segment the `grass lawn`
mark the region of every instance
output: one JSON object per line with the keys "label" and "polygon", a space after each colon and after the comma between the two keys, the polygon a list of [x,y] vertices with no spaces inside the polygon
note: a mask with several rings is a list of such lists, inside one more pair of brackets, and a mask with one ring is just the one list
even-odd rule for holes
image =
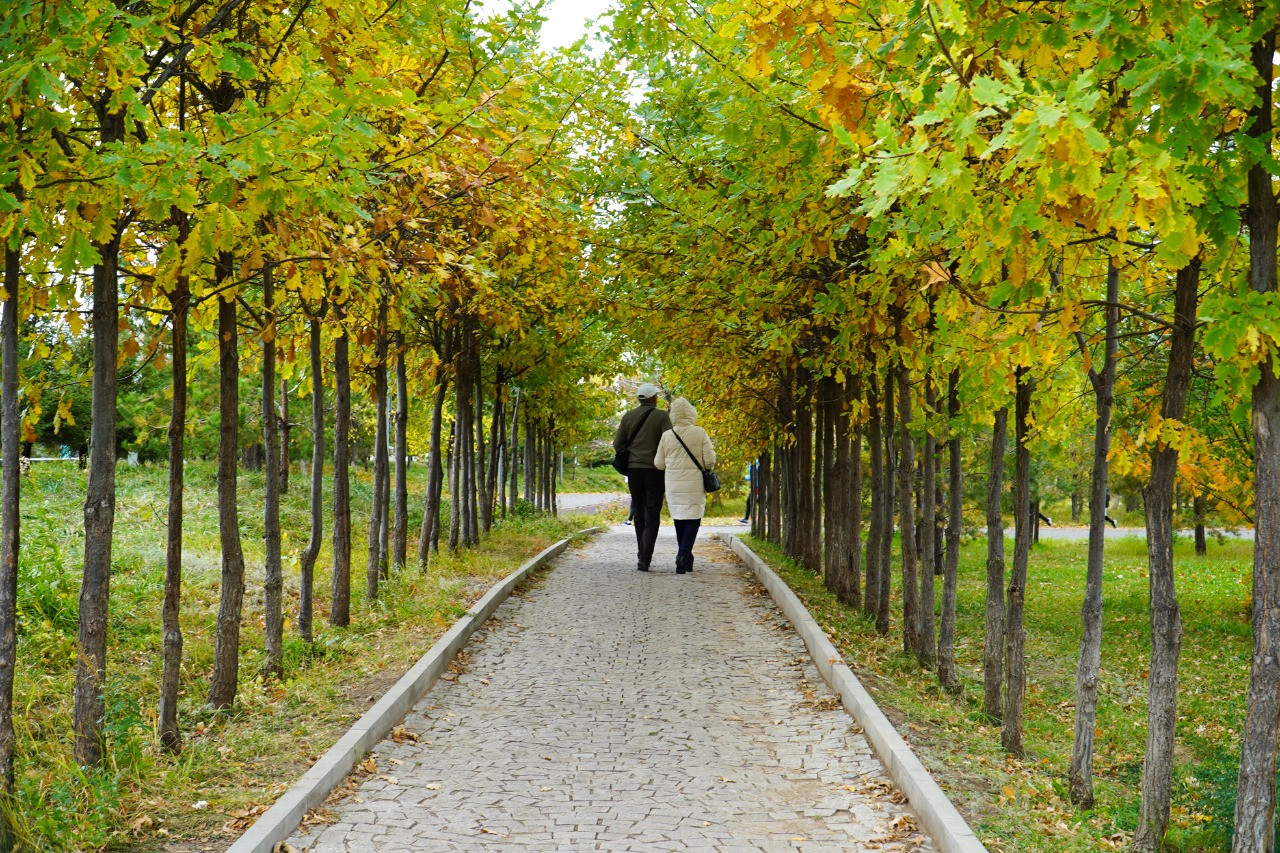
{"label": "grass lawn", "polygon": [[[212,660],[220,574],[213,463],[188,462],[182,612],[184,663],[180,721],[187,739],[181,755],[172,758],[157,748],[156,707],[161,661],[160,605],[163,590],[166,469],[119,467],[111,597],[106,722],[109,764],[100,771],[85,775],[71,760],[73,692],[85,475],[72,465],[37,464],[24,482],[15,719],[19,737],[18,794],[8,810],[19,850],[158,849],[187,840],[173,850],[221,849],[319,756],[491,585],[550,543],[594,522],[579,515],[560,519],[524,517],[499,524],[477,551],[439,558],[421,572],[414,561],[425,468],[412,470],[410,569],[391,579],[375,603],[363,601],[370,473],[357,469],[353,486],[352,626],[338,630],[327,625],[332,556],[328,538],[316,569],[315,644],[309,648],[297,637],[298,556],[308,539],[308,480],[294,473],[282,509],[286,582],[286,680],[264,682],[258,674],[262,663],[262,476],[248,473],[240,479],[241,530],[247,561],[239,694],[234,709],[215,713],[205,705]],[[326,537],[332,519],[326,494]]]}
{"label": "grass lawn", "polygon": [[[791,585],[990,849],[994,851],[1084,851],[1124,848],[1136,823],[1146,732],[1146,676],[1150,650],[1145,542],[1137,538],[1108,542],[1104,590],[1104,646],[1095,753],[1096,807],[1087,813],[1074,809],[1065,795],[1074,724],[1074,682],[1086,561],[1086,542],[1041,541],[1032,551],[1026,602],[1028,684],[1024,760],[1007,759],[1000,747],[999,729],[982,715],[981,651],[985,586],[985,539],[969,539],[961,549],[956,660],[966,686],[962,700],[952,700],[939,688],[935,677],[901,652],[900,574],[894,578],[894,621],[889,636],[879,638],[871,624],[833,599],[819,578],[788,561],[777,547],[751,539],[751,544]],[[1229,848],[1237,769],[1251,651],[1250,604],[1251,542],[1211,543],[1208,557],[1195,557],[1190,541],[1176,547],[1177,583],[1184,628],[1179,674],[1178,724],[1172,824],[1166,843],[1176,851],[1225,851]]]}

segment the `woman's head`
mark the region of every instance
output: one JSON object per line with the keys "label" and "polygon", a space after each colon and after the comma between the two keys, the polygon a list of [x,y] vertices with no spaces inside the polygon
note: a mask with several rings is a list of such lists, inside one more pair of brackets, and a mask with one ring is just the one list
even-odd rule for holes
{"label": "woman's head", "polygon": [[697,421],[697,412],[689,401],[682,397],[678,397],[672,403],[670,409],[670,417],[673,425],[678,426],[688,426],[695,425]]}

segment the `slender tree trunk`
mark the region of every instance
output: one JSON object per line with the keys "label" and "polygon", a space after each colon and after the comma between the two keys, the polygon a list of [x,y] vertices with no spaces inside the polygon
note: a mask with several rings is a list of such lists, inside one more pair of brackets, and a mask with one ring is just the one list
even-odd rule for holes
{"label": "slender tree trunk", "polygon": [[863,602],[864,615],[874,620],[879,609],[879,605],[883,526],[883,503],[885,496],[884,448],[882,434],[882,417],[878,375],[873,369],[868,376],[867,400],[869,412],[868,426],[869,459],[871,471],[869,522],[866,544],[866,592]]}
{"label": "slender tree trunk", "polygon": [[[74,706],[74,760],[82,767],[98,767],[103,759],[104,689],[113,528],[114,530],[118,328],[118,272],[122,224],[117,222],[109,239],[94,246],[101,261],[92,270],[92,306],[93,362],[89,473],[86,499],[83,510],[85,537],[84,563],[80,595]],[[102,144],[107,145],[124,139],[125,123],[124,111],[110,112],[106,98],[95,104]]]}
{"label": "slender tree trunk", "polygon": [[[15,787],[16,738],[13,719],[14,678],[17,664],[17,611],[18,563],[20,540],[20,483],[21,407],[18,379],[21,254],[6,243],[4,276],[5,298],[0,305],[0,404],[0,495],[0,789],[6,795],[12,794]],[[22,186],[15,181],[9,188],[16,199],[22,200]],[[166,572],[166,606],[168,602],[168,576]],[[175,621],[177,605],[175,601],[172,607]]]}
{"label": "slender tree trunk", "polygon": [[[1252,584],[1253,596],[1253,652],[1235,810],[1233,849],[1239,853],[1274,850],[1277,744],[1280,737],[1280,598],[1280,381],[1271,358],[1263,359],[1252,395],[1255,479],[1255,540]],[[1262,150],[1249,170],[1246,220],[1250,235],[1250,286],[1256,293],[1273,294],[1277,289],[1277,230],[1280,220],[1269,169],[1272,143],[1272,86],[1276,31],[1274,26],[1252,46],[1251,57],[1259,79],[1257,103],[1251,110],[1252,121],[1249,132]]]}
{"label": "slender tree trunk", "polygon": [[322,365],[320,316],[313,315],[309,318],[312,422],[312,455],[310,501],[310,538],[300,558],[300,594],[298,624],[301,637],[308,644],[313,642],[314,567],[319,555],[323,538],[323,479],[325,435],[324,430],[324,386]]}
{"label": "slender tree trunk", "polygon": [[[450,503],[448,547],[451,552],[456,552],[462,542],[462,508],[465,502],[461,495],[461,456],[464,455],[462,431],[460,421],[463,416],[463,410],[459,406],[452,428],[450,457],[449,461],[450,471]],[[455,395],[462,393],[457,390],[463,386],[463,377],[457,376],[455,383]]]}
{"label": "slender tree trunk", "polygon": [[508,470],[509,486],[508,509],[513,515],[515,513],[520,470],[520,436],[521,390],[517,387],[514,392],[514,396],[510,424],[510,447],[508,457]]}
{"label": "slender tree trunk", "polygon": [[1082,633],[1076,677],[1076,716],[1072,758],[1068,776],[1071,802],[1084,809],[1093,808],[1094,799],[1092,779],[1094,732],[1096,726],[1098,687],[1101,666],[1106,497],[1109,472],[1108,466],[1114,386],[1117,366],[1119,310],[1119,269],[1112,261],[1108,263],[1108,274],[1103,371],[1089,371],[1095,397],[1095,432],[1090,487],[1089,539],[1085,593],[1082,608]]}
{"label": "slender tree trunk", "polygon": [[843,525],[845,521],[838,505],[838,498],[835,485],[836,457],[835,447],[836,441],[832,411],[835,405],[835,383],[831,377],[823,377],[819,383],[817,410],[817,446],[821,476],[821,492],[818,500],[821,518],[820,529],[825,531],[825,545],[822,549],[822,565],[825,587],[839,596],[842,577],[843,549],[840,544],[844,531]]}
{"label": "slender tree trunk", "polygon": [[958,387],[959,383],[959,370],[952,370],[949,377],[947,402],[949,419],[947,508],[946,547],[943,570],[943,596],[938,644],[938,670],[939,682],[950,695],[959,696],[963,688],[955,667],[955,635],[959,553],[963,520],[962,511],[962,452],[961,439],[956,425],[960,412]]}
{"label": "slender tree trunk", "polygon": [[1015,404],[1015,471],[1014,494],[1015,538],[1014,558],[1008,586],[1005,631],[1005,689],[1001,739],[1003,748],[1013,756],[1023,757],[1023,721],[1026,680],[1024,610],[1026,582],[1028,571],[1031,529],[1030,470],[1030,453],[1027,445],[1032,385],[1026,368],[1018,368]]}
{"label": "slender tree trunk", "polygon": [[334,558],[330,618],[330,624],[340,628],[350,624],[351,548],[350,465],[351,387],[350,380],[349,337],[344,325],[342,313],[338,312],[337,320],[339,324],[334,342],[334,366],[335,400],[333,468],[333,540]]}
{"label": "slender tree trunk", "polygon": [[523,451],[524,463],[523,492],[525,501],[530,504],[535,504],[534,489],[536,474],[535,451],[536,433],[534,429],[534,422],[528,409],[526,408]]}
{"label": "slender tree trunk", "polygon": [[781,543],[782,535],[782,508],[781,493],[782,489],[781,474],[781,452],[775,442],[772,452],[766,460],[766,481],[767,487],[765,497],[767,513],[767,540],[776,544]]}
{"label": "slender tree trunk", "polygon": [[[163,661],[157,714],[160,743],[169,752],[175,754],[181,750],[182,738],[177,713],[180,685],[183,639],[179,617],[180,611],[183,532],[184,446],[187,415],[187,338],[190,297],[188,276],[179,274],[170,298],[172,403],[168,435],[168,490],[165,583],[161,614],[163,643]],[[184,247],[190,233],[189,220],[185,213],[174,207],[170,218],[176,227],[179,245]],[[8,458],[1,453],[5,474],[11,470]],[[12,505],[16,509],[17,493],[11,503],[7,496],[3,502],[6,509]],[[0,361],[7,365],[10,361],[7,353],[0,355]],[[7,657],[8,653],[0,650],[0,657]],[[5,336],[0,326],[0,340]]]}
{"label": "slender tree trunk", "polygon": [[[838,452],[843,452],[849,474],[849,486],[845,496],[844,507],[847,523],[847,533],[845,541],[847,576],[847,604],[855,609],[861,607],[862,589],[861,579],[862,535],[862,503],[863,481],[861,427],[853,421],[847,405],[841,407],[840,434],[844,436],[843,451],[838,445]],[[861,377],[855,377],[852,391],[853,399],[861,399]]]}
{"label": "slender tree trunk", "polygon": [[267,677],[283,677],[283,576],[280,521],[280,440],[275,402],[276,379],[275,370],[276,364],[274,282],[272,268],[268,265],[262,271],[264,311],[266,326],[263,330],[263,354],[261,407],[265,460],[264,493],[264,624],[265,628],[263,674]]}
{"label": "slender tree trunk", "polygon": [[443,480],[442,425],[444,403],[447,395],[448,385],[443,363],[436,370],[428,455],[428,472],[424,511],[418,546],[418,561],[420,566],[426,566],[429,552],[438,552],[440,524],[441,492]]}
{"label": "slender tree trunk", "polygon": [[387,432],[388,396],[387,360],[388,356],[387,323],[387,299],[384,295],[379,302],[377,336],[375,347],[374,382],[375,386],[375,437],[373,479],[373,497],[369,525],[366,573],[366,600],[371,603],[377,599],[379,582],[387,574],[382,532],[384,528],[388,509],[383,484],[387,477],[388,459],[388,436]]}
{"label": "slender tree trunk", "polygon": [[914,441],[910,431],[910,422],[912,418],[912,401],[907,367],[900,365],[897,369],[900,446],[900,456],[898,462],[898,488],[901,537],[903,596],[903,648],[907,653],[917,655],[921,645],[919,606],[919,578],[914,499],[914,474],[915,464]]}
{"label": "slender tree trunk", "polygon": [[[219,527],[222,552],[221,597],[217,622],[214,663],[209,693],[209,704],[216,708],[228,708],[234,703],[238,686],[239,636],[245,581],[244,559],[239,530],[237,479],[239,399],[239,364],[237,310],[235,299],[231,297],[218,302],[218,330],[220,365],[220,426],[218,456],[218,483]],[[222,282],[231,275],[232,261],[228,253],[219,256],[217,280]]]}
{"label": "slender tree trunk", "polygon": [[392,558],[393,571],[399,572],[407,565],[408,501],[407,476],[408,465],[407,446],[407,427],[409,408],[407,385],[407,372],[403,342],[401,338],[397,351],[395,372],[396,381],[395,448],[394,519]]}
{"label": "slender tree trunk", "polygon": [[1003,494],[1008,411],[1006,406],[994,412],[986,507],[987,545],[983,656],[984,666],[984,713],[993,720],[1003,718],[1003,674],[1004,628],[1006,606],[1004,590],[1005,578],[1005,531],[1001,505]]}
{"label": "slender tree trunk", "polygon": [[894,406],[894,371],[892,367],[887,367],[883,384],[884,399],[882,409],[884,413],[883,421],[885,457],[885,489],[882,507],[884,516],[881,527],[880,558],[880,585],[876,618],[876,631],[882,636],[887,635],[890,627],[891,581],[893,575],[892,546],[894,535],[894,516],[897,490],[896,421]]}
{"label": "slender tree trunk", "polygon": [[279,432],[280,436],[279,469],[279,494],[284,495],[288,493],[289,483],[290,450],[291,425],[289,419],[289,396],[288,379],[282,378],[280,385],[280,423]]}
{"label": "slender tree trunk", "polygon": [[937,521],[937,505],[936,500],[937,444],[934,425],[937,400],[931,376],[927,372],[924,378],[926,407],[929,425],[926,429],[921,465],[922,471],[921,496],[922,515],[921,524],[921,568],[920,572],[919,629],[917,656],[923,667],[930,668],[936,665],[937,644],[935,634],[935,592]]}
{"label": "slender tree trunk", "polygon": [[[1177,670],[1182,634],[1182,626],[1175,584],[1173,552],[1173,500],[1178,461],[1178,447],[1161,443],[1152,451],[1150,480],[1144,492],[1147,529],[1152,648],[1148,682],[1148,736],[1142,776],[1142,792],[1138,824],[1133,843],[1134,849],[1156,851],[1161,847],[1170,816],[1175,732],[1177,720]],[[1195,329],[1201,261],[1198,256],[1177,273],[1174,324],[1160,417],[1166,422],[1182,422],[1191,379],[1195,345]],[[1274,735],[1271,744],[1273,763],[1276,745]],[[1255,447],[1260,452],[1267,446],[1262,442]],[[1236,850],[1249,849],[1247,843]],[[1271,783],[1274,787],[1274,762]]]}
{"label": "slender tree trunk", "polygon": [[486,479],[485,498],[482,508],[482,530],[486,533],[490,531],[494,518],[495,503],[500,502],[502,474],[501,467],[505,453],[505,403],[503,399],[503,387],[500,381],[495,387],[490,428],[489,455]]}
{"label": "slender tree trunk", "polygon": [[1194,532],[1194,539],[1195,555],[1202,556],[1207,555],[1207,547],[1205,523],[1206,508],[1204,495],[1196,493],[1193,497],[1193,511],[1195,519]]}
{"label": "slender tree trunk", "polygon": [[490,512],[489,473],[490,467],[487,461],[487,446],[485,440],[484,417],[484,387],[482,371],[477,369],[475,380],[475,446],[476,488],[478,507],[477,517],[478,531],[488,532],[490,525],[491,516]]}

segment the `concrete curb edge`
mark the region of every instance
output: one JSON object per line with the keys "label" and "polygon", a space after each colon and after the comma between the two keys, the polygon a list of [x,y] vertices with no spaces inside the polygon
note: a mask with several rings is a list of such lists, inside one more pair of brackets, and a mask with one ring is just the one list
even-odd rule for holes
{"label": "concrete curb edge", "polygon": [[894,782],[905,794],[924,828],[944,853],[988,853],[986,849],[934,779],[843,660],[841,655],[795,594],[777,574],[736,535],[727,537],[730,547],[751,569],[790,621],[804,642],[819,672],[837,696],[845,709],[863,729],[873,749]]}
{"label": "concrete curb edge", "polygon": [[264,813],[228,848],[227,853],[269,853],[298,827],[308,811],[321,803],[340,782],[347,777],[358,761],[379,743],[433,685],[472,635],[532,572],[563,552],[574,539],[604,530],[594,526],[578,532],[549,546],[496,584],[461,617],[397,682]]}

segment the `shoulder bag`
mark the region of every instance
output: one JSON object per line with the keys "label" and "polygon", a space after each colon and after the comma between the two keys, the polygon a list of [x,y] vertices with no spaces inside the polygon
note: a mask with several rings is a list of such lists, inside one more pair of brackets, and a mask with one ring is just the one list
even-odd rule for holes
{"label": "shoulder bag", "polygon": [[702,477],[704,492],[711,493],[719,490],[721,486],[718,476],[715,471],[703,467],[685,444],[673,427],[671,432],[684,449],[701,473]]}
{"label": "shoulder bag", "polygon": [[630,447],[639,431],[643,426],[648,417],[652,414],[656,407],[648,407],[647,411],[642,415],[638,423],[631,433],[624,447],[620,450],[616,451],[615,456],[612,462],[612,466],[621,474],[626,475],[628,470],[630,451]]}

